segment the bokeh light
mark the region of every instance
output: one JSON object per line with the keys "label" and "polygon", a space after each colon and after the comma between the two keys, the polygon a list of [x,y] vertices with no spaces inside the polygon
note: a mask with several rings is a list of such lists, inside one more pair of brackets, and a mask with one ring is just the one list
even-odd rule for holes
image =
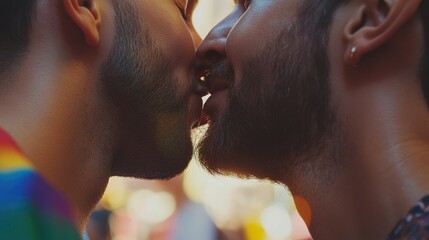
{"label": "bokeh light", "polygon": [[292,233],[292,224],[290,216],[288,211],[283,207],[279,205],[268,206],[262,213],[261,216],[261,223],[266,232],[270,239],[277,240],[287,239]]}
{"label": "bokeh light", "polygon": [[146,190],[142,189],[134,192],[129,198],[127,206],[127,210],[129,215],[141,221],[151,224],[158,224],[164,221],[173,215],[176,207],[176,203],[174,198],[172,194],[164,191],[156,192],[150,190]]}

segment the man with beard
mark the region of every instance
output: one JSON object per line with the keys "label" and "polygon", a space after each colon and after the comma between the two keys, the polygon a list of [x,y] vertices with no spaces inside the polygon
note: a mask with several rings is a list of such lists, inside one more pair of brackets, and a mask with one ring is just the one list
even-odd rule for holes
{"label": "man with beard", "polygon": [[[315,239],[426,239],[429,235],[429,197],[423,197],[429,193],[429,85],[428,46],[429,22],[428,1],[414,0],[291,0],[267,1],[263,0],[238,0],[232,13],[215,27],[197,50],[198,70],[206,73],[205,80],[211,95],[203,109],[210,118],[208,132],[199,147],[200,161],[212,172],[271,180],[288,186],[302,215]],[[409,210],[418,201],[417,206]]]}
{"label": "man with beard", "polygon": [[197,0],[140,1],[128,0],[17,0],[0,2],[0,204],[0,234],[2,239],[77,239],[91,211],[102,195],[110,176],[126,176],[150,179],[168,179],[182,172],[190,161],[192,150],[190,131],[199,118],[201,109],[201,95],[205,94],[205,90],[192,80],[195,57],[195,47],[201,40],[193,27],[191,16]]}

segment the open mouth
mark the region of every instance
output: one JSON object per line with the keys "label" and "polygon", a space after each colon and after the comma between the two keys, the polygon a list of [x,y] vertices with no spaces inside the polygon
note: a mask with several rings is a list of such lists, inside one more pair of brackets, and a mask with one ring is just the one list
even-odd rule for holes
{"label": "open mouth", "polygon": [[204,105],[203,114],[211,120],[215,120],[222,114],[224,109],[227,104],[229,83],[229,76],[232,75],[233,77],[233,71],[231,66],[228,61],[223,61],[218,63],[210,65],[201,66],[198,72],[199,80],[206,86],[209,93],[211,94],[208,98]]}

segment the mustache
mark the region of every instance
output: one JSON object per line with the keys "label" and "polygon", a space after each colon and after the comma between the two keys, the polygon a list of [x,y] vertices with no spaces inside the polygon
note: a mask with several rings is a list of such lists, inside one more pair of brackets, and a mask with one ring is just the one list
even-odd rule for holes
{"label": "mustache", "polygon": [[235,72],[232,66],[228,61],[224,60],[213,64],[207,67],[208,74],[206,75],[205,84],[209,87],[212,82],[212,81],[218,78],[226,78],[228,82],[228,86],[230,86],[233,84],[235,76]]}

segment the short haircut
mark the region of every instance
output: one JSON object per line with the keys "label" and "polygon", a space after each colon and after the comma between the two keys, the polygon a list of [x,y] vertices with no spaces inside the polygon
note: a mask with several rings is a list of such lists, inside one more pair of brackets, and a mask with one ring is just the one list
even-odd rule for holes
{"label": "short haircut", "polygon": [[0,3],[0,75],[12,66],[15,62],[19,61],[20,56],[24,53],[28,45],[30,36],[32,19],[34,15],[34,10],[35,0],[2,0]]}

